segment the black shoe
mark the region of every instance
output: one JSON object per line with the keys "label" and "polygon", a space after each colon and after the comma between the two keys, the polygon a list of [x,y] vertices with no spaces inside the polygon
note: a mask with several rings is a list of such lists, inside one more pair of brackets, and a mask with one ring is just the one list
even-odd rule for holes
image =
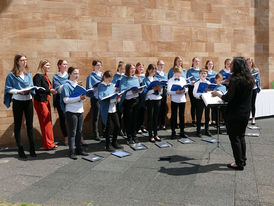
{"label": "black shoe", "polygon": [[212,135],[209,131],[205,131],[205,135],[211,137]]}
{"label": "black shoe", "polygon": [[176,134],[176,133],[177,132],[173,131],[172,130],[171,139],[177,139]]}
{"label": "black shoe", "polygon": [[200,132],[196,132],[196,136],[201,138],[202,136]]}
{"label": "black shoe", "polygon": [[132,138],[127,138],[127,144],[129,145],[134,144],[134,140],[133,142]]}
{"label": "black shoe", "polygon": [[70,152],[69,157],[74,160],[77,160],[77,156],[76,156],[75,152]]}
{"label": "black shoe", "polygon": [[116,142],[114,143],[112,143],[113,148],[118,149],[122,149],[125,148]]}
{"label": "black shoe", "polygon": [[30,152],[30,156],[33,157],[37,157],[35,150],[31,150]]}
{"label": "black shoe", "polygon": [[108,145],[107,147],[106,145],[106,150],[109,152],[115,152],[115,150],[112,145]]}
{"label": "black shoe", "polygon": [[86,156],[90,155],[82,150],[76,150],[76,155]]}
{"label": "black shoe", "polygon": [[189,136],[184,133],[180,133],[180,137],[185,138],[189,138]]}
{"label": "black shoe", "polygon": [[232,164],[227,164],[227,167],[231,169],[243,171],[241,170],[244,170],[244,167],[242,166],[236,166],[238,165],[232,166]]}
{"label": "black shoe", "polygon": [[192,127],[196,127],[196,125],[195,121],[192,121],[191,125]]}
{"label": "black shoe", "polygon": [[27,159],[27,156],[25,154],[23,147],[19,147],[18,150],[18,154],[20,159],[25,159],[23,160]]}

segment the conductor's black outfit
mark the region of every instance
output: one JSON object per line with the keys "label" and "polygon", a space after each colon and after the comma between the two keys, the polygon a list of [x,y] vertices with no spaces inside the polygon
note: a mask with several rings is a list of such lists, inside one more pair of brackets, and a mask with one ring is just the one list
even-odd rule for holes
{"label": "conductor's black outfit", "polygon": [[246,158],[246,151],[245,134],[246,126],[247,126],[250,113],[251,103],[252,91],[244,80],[234,76],[230,80],[227,93],[221,97],[226,102],[228,102],[227,107],[225,118],[227,130],[231,144],[236,165],[242,168],[245,164]]}

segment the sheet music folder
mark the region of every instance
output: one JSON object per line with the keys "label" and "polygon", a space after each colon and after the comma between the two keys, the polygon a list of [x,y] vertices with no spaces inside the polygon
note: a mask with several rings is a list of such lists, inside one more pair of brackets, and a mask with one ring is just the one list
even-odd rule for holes
{"label": "sheet music folder", "polygon": [[89,154],[91,155],[82,157],[82,159],[93,162],[98,161],[104,159],[104,157],[94,154]]}
{"label": "sheet music folder", "polygon": [[127,157],[125,156],[130,156],[131,154],[131,153],[121,150],[117,151],[112,153],[111,154],[120,158]]}
{"label": "sheet music folder", "polygon": [[133,150],[137,151],[138,150],[144,150],[148,149],[147,146],[143,145],[145,144],[138,143],[136,144],[131,144],[130,146]]}
{"label": "sheet music folder", "polygon": [[211,92],[206,92],[208,93],[204,93],[201,95],[203,102],[204,100],[205,105],[208,106],[208,105],[211,106],[225,105],[226,103],[221,99],[217,96],[215,97],[212,96]]}
{"label": "sheet music folder", "polygon": [[171,144],[167,142],[157,142],[154,144],[160,148],[165,148],[172,147],[172,144]]}

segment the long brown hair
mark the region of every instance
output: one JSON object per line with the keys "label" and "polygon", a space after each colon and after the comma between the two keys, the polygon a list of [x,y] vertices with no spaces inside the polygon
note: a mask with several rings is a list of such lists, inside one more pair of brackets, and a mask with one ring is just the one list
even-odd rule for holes
{"label": "long brown hair", "polygon": [[207,66],[209,62],[212,62],[213,64],[212,71],[214,68],[214,62],[211,60],[207,60],[205,65],[205,69],[208,70],[208,66]]}
{"label": "long brown hair", "polygon": [[149,71],[154,70],[154,69],[157,70],[157,68],[155,64],[149,64],[146,71],[145,76],[148,77],[149,75]]}
{"label": "long brown hair", "polygon": [[172,68],[174,69],[176,65],[177,67],[176,63],[178,59],[181,59],[182,61],[182,65],[181,66],[183,69],[183,58],[181,56],[177,56],[176,58],[175,56],[173,67]]}
{"label": "long brown hair", "polygon": [[255,63],[253,59],[249,58],[245,59],[248,61],[248,60],[251,61],[251,68],[253,71],[254,72],[258,72],[259,69],[258,68]]}
{"label": "long brown hair", "polygon": [[58,68],[58,72],[60,72],[60,67],[58,66],[62,65],[62,63],[66,60],[60,60],[62,59],[58,60],[57,64]]}
{"label": "long brown hair", "polygon": [[134,65],[130,63],[127,63],[125,67],[125,75],[128,77],[130,77],[130,70],[133,65],[134,68]]}
{"label": "long brown hair", "polygon": [[[14,63],[12,71],[15,76],[20,76],[20,72],[19,67],[20,69],[19,62],[21,57],[25,57],[26,59],[26,56],[22,54],[19,54],[15,55],[14,59]],[[26,76],[28,72],[28,65],[27,65],[24,70],[25,71],[23,71]]]}
{"label": "long brown hair", "polygon": [[194,60],[199,58],[197,57],[193,57],[192,62],[192,66],[191,67],[195,66],[194,65]]}

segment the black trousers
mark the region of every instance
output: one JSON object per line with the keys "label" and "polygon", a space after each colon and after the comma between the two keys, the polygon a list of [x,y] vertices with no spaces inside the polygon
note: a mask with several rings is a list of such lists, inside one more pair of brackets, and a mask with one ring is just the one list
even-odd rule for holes
{"label": "black trousers", "polygon": [[195,122],[196,108],[196,104],[197,106],[196,101],[196,99],[193,95],[193,91],[194,87],[193,85],[189,85],[188,90],[189,88],[188,92],[191,104],[191,112],[192,122]]}
{"label": "black trousers", "polygon": [[255,116],[255,112],[256,110],[255,106],[257,94],[257,89],[253,89],[252,92],[251,107],[252,118],[256,117]]}
{"label": "black trousers", "polygon": [[83,113],[78,113],[66,112],[66,116],[69,130],[68,143],[69,147],[69,151],[72,153],[74,152],[74,148],[76,145],[76,150],[80,151],[82,150],[81,141],[82,134],[83,118]]}
{"label": "black trousers", "polygon": [[226,123],[227,133],[228,133],[232,148],[235,161],[235,163],[239,166],[243,166],[243,164],[246,160],[246,149],[245,134],[247,123],[248,125],[249,114],[245,114],[247,115],[237,115],[237,117],[229,117],[227,114]]}
{"label": "black trousers", "polygon": [[137,123],[138,116],[139,98],[133,98],[129,100],[127,100],[125,99],[123,103],[124,111],[123,110],[125,126],[127,135],[128,138],[130,139],[134,137],[136,137],[136,133]]}
{"label": "black trousers", "polygon": [[137,122],[136,131],[141,130],[143,130],[145,128],[144,124],[145,114],[146,108],[139,105],[138,108],[138,113]]}
{"label": "black trousers", "polygon": [[160,111],[158,120],[159,122],[158,121],[159,126],[165,126],[166,124],[166,117],[168,109],[167,104],[167,91],[166,87],[163,87],[163,92],[161,102]]}
{"label": "black trousers", "polygon": [[178,107],[179,109],[179,119],[180,133],[182,134],[184,133],[185,121],[185,102],[180,103],[176,103],[172,101],[171,102],[171,129],[173,134],[175,134],[175,130],[177,125],[177,117]]}
{"label": "black trousers", "polygon": [[117,141],[117,137],[120,130],[119,118],[117,113],[116,112],[114,113],[108,113],[108,117],[107,122],[105,126],[104,135],[105,140],[106,138],[106,146],[109,146],[110,144],[110,137],[111,125],[111,121],[114,127],[113,132],[112,143],[116,142]]}
{"label": "black trousers", "polygon": [[147,128],[149,133],[149,137],[156,137],[158,135],[157,132],[158,122],[157,122],[159,114],[161,102],[161,100],[146,100],[147,110]]}
{"label": "black trousers", "polygon": [[68,136],[67,132],[66,119],[64,111],[61,109],[60,102],[60,94],[56,94],[54,101],[56,101],[56,103],[54,103],[54,105],[57,109],[59,117],[60,125],[63,136],[66,137]]}
{"label": "black trousers", "polygon": [[197,132],[200,133],[201,129],[201,121],[203,113],[204,109],[205,111],[205,131],[208,131],[209,121],[209,107],[206,107],[203,101],[204,100],[198,99],[196,99],[196,111],[197,127]]}
{"label": "black trousers", "polygon": [[14,121],[14,134],[16,142],[18,148],[23,147],[21,139],[21,133],[20,135],[22,122],[23,112],[26,120],[27,132],[29,143],[29,150],[34,150],[33,128],[33,104],[32,100],[25,101],[13,100],[12,111],[13,111]]}
{"label": "black trousers", "polygon": [[99,117],[100,105],[98,99],[97,99],[93,97],[93,98],[90,99],[91,105],[92,115],[93,119],[92,120],[93,132],[95,137],[99,137],[98,125]]}

